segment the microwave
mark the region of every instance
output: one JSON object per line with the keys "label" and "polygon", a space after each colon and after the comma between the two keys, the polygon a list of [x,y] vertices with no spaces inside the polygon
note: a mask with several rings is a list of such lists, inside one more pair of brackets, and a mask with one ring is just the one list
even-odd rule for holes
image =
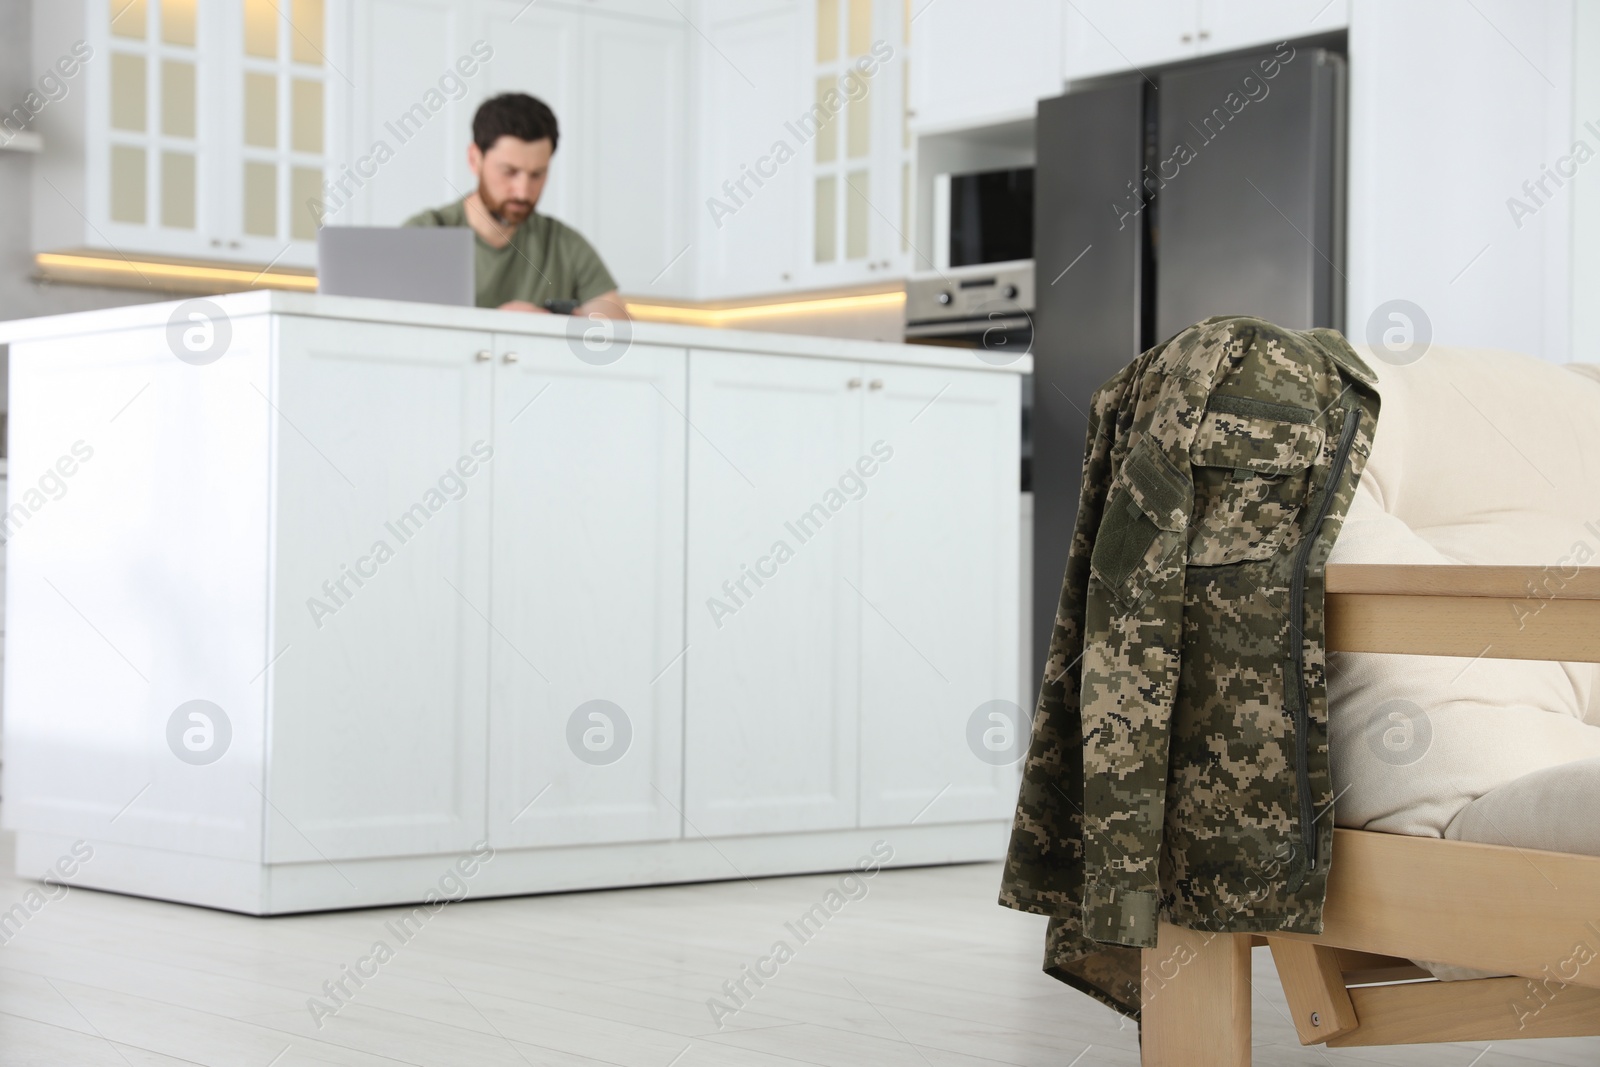
{"label": "microwave", "polygon": [[1034,168],[1030,167],[963,173],[936,174],[933,187],[934,267],[941,271],[987,264],[1032,260],[1033,254],[1034,210]]}

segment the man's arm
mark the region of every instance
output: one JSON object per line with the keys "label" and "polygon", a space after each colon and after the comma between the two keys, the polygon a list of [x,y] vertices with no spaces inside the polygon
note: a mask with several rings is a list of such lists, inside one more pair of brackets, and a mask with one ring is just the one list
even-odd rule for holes
{"label": "man's arm", "polygon": [[[615,289],[597,296],[573,309],[571,314],[577,317],[587,317],[591,315],[597,315],[604,318],[625,320],[630,318],[625,305]],[[549,309],[523,300],[514,300],[499,305],[499,309],[530,313],[549,314]]]}
{"label": "man's arm", "polygon": [[605,318],[626,320],[630,318],[625,305],[615,288],[588,300],[574,309],[573,314],[580,317],[598,315]]}

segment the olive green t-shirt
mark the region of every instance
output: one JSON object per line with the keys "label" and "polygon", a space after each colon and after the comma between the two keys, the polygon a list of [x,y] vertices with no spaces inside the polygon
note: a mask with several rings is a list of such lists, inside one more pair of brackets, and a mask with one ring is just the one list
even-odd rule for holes
{"label": "olive green t-shirt", "polygon": [[[474,233],[476,302],[479,307],[497,307],[514,299],[542,305],[551,300],[574,300],[581,303],[618,288],[615,281],[592,246],[575,230],[553,217],[533,213],[518,227],[505,247],[496,249]],[[439,208],[426,210],[405,221],[407,226],[469,226],[463,200]]]}

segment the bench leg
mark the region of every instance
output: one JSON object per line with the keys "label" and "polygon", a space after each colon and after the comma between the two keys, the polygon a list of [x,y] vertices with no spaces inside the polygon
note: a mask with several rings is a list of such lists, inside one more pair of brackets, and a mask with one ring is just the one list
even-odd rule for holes
{"label": "bench leg", "polygon": [[1208,934],[1160,924],[1157,948],[1142,950],[1141,1064],[1145,1067],[1249,1067],[1251,1060],[1251,938],[1249,934]]}
{"label": "bench leg", "polygon": [[1267,938],[1301,1045],[1319,1044],[1355,1031],[1360,1026],[1347,988],[1335,949],[1305,941],[1283,938]]}

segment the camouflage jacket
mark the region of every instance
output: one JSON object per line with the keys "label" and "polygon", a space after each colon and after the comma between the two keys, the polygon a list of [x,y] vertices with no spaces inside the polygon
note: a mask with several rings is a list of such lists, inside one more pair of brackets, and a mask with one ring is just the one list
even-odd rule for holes
{"label": "camouflage jacket", "polygon": [[1324,668],[1323,571],[1370,449],[1379,409],[1374,376],[1337,332],[1294,332],[1251,318],[1213,318],[1143,354],[1093,395],[1077,523],[1034,718],[999,901],[1008,907],[1049,915],[1044,970],[1126,1014],[1137,1015],[1141,1001],[1140,948],[1155,946],[1158,921],[1217,932],[1320,931],[1333,825]]}

